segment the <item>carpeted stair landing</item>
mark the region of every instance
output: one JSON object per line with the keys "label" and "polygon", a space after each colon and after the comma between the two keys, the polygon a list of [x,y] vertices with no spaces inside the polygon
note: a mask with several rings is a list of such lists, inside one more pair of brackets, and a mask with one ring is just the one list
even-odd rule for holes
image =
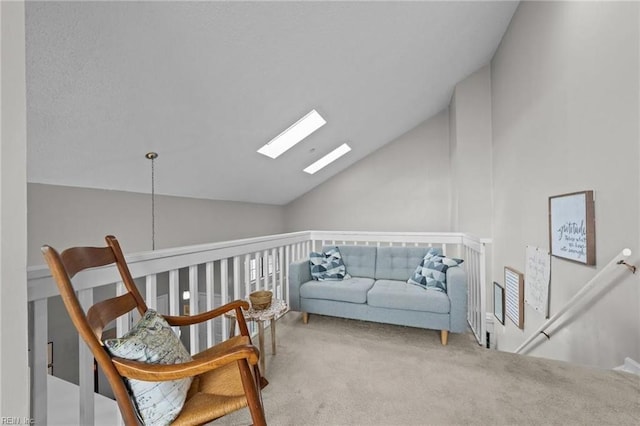
{"label": "carpeted stair landing", "polygon": [[[640,425],[640,377],[627,373],[593,369],[561,362],[484,349],[478,346],[471,334],[450,334],[448,347],[440,345],[438,332],[427,330],[311,315],[308,325],[303,324],[299,313],[291,312],[278,322],[277,356],[271,356],[269,344],[266,350],[266,376],[271,383],[262,391],[267,421],[271,425]],[[212,423],[216,425],[251,424],[249,410],[242,410]]]}

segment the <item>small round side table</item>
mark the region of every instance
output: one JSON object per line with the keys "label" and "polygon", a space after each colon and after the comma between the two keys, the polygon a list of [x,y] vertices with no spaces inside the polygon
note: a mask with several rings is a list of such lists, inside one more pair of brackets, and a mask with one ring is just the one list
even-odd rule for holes
{"label": "small round side table", "polygon": [[[272,353],[274,356],[276,353],[276,321],[280,318],[290,309],[284,300],[278,299],[273,299],[270,307],[263,310],[254,310],[252,307],[248,310],[243,310],[244,317],[247,322],[254,321],[258,324],[259,347],[260,353],[260,366],[263,374],[265,374],[265,362],[264,339],[264,321],[271,321],[271,331]],[[236,321],[230,321],[230,326],[229,335],[234,336]],[[236,316],[235,309],[224,314],[229,318],[235,320]]]}

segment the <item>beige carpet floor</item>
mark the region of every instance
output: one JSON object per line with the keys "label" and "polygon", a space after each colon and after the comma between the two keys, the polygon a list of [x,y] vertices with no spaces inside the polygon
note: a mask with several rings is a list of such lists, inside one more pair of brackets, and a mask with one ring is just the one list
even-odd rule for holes
{"label": "beige carpet floor", "polygon": [[[438,332],[411,328],[311,315],[308,325],[303,324],[299,313],[291,312],[278,322],[276,357],[266,348],[266,376],[271,383],[262,391],[267,421],[271,425],[640,425],[640,377],[629,373],[593,369],[561,362],[484,349],[478,346],[471,334],[451,334],[447,346],[440,345]],[[252,423],[247,409],[217,420],[212,425],[234,425]],[[265,341],[271,342],[268,330]]]}

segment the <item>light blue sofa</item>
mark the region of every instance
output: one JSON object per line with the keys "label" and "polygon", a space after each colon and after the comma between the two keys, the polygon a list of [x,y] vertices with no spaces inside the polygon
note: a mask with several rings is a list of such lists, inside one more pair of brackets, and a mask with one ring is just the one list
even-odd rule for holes
{"label": "light blue sofa", "polygon": [[[434,290],[426,290],[406,282],[427,252],[428,248],[408,247],[383,247],[338,245],[348,273],[353,278],[342,281],[312,281],[308,259],[290,264],[289,281],[290,309],[303,312],[303,322],[308,323],[308,314],[317,314],[430,329],[441,330],[441,343],[447,345],[448,332],[463,332],[467,330],[467,278],[463,266],[448,268],[447,273],[447,293]],[[335,246],[326,246],[324,251]]]}

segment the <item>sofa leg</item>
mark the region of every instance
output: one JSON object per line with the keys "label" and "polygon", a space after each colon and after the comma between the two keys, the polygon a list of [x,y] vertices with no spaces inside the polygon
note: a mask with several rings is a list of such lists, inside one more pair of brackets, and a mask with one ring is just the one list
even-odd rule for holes
{"label": "sofa leg", "polygon": [[446,330],[441,330],[441,341],[442,345],[447,345],[448,339],[448,331]]}
{"label": "sofa leg", "polygon": [[302,315],[303,323],[306,324],[308,323],[309,318],[309,314],[307,312],[303,312]]}

